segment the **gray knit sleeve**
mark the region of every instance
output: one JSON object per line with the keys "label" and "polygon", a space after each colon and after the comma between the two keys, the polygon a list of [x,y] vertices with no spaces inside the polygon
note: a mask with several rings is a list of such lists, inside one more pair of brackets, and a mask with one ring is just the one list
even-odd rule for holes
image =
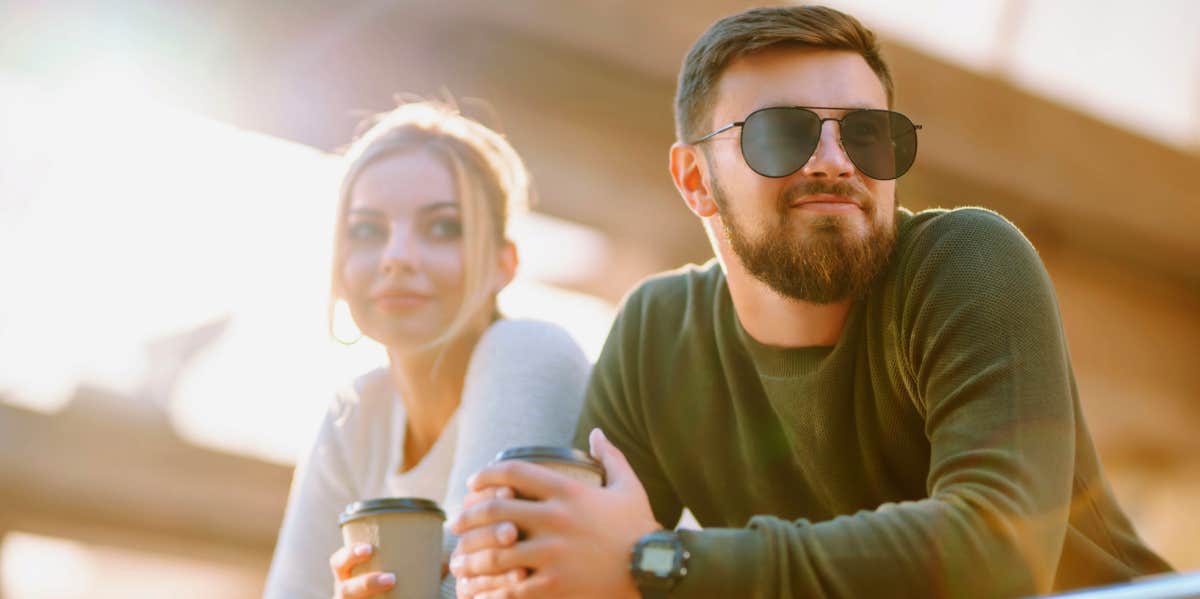
{"label": "gray knit sleeve", "polygon": [[[458,414],[459,428],[453,464],[443,505],[449,519],[458,514],[467,491],[466,479],[486,466],[498,452],[510,447],[525,445],[569,445],[580,412],[591,365],[578,345],[564,329],[551,323],[529,320],[499,320],[488,329],[478,343],[470,361]],[[457,542],[456,538],[447,533],[444,551],[447,556]]]}

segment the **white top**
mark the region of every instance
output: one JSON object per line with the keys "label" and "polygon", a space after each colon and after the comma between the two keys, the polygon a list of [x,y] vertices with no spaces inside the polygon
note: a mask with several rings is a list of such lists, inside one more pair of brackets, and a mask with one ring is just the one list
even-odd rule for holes
{"label": "white top", "polygon": [[[310,455],[297,466],[281,531],[266,584],[264,599],[328,599],[333,593],[334,580],[328,564],[329,557],[342,543],[337,517],[350,502],[375,497],[417,496],[436,500],[451,519],[457,514],[466,491],[465,480],[505,448],[521,445],[569,445],[582,403],[591,364],[567,333],[553,324],[526,320],[500,320],[484,333],[471,356],[460,405],[429,452],[409,472],[401,472],[406,424],[405,409],[383,368],[357,378],[352,387],[338,394],[322,424]],[[447,550],[453,546],[453,538],[447,538]]]}

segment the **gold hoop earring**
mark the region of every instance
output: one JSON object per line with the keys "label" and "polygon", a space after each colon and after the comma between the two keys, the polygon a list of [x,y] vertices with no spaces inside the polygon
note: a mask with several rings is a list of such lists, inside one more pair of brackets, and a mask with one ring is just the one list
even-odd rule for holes
{"label": "gold hoop earring", "polygon": [[[331,336],[335,341],[344,346],[350,346],[355,344],[363,338],[363,334],[355,322],[348,305],[344,300],[339,299],[334,304],[332,312]],[[347,337],[346,333],[351,333]]]}

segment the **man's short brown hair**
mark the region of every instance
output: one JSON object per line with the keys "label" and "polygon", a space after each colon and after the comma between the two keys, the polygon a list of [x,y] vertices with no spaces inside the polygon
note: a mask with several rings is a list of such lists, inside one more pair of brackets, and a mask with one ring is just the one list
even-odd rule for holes
{"label": "man's short brown hair", "polygon": [[679,79],[675,101],[675,118],[676,134],[679,141],[691,141],[703,135],[713,104],[713,94],[722,72],[734,59],[778,46],[787,46],[852,51],[861,55],[879,78],[885,90],[890,108],[893,101],[894,87],[888,67],[883,60],[874,34],[852,16],[830,8],[819,6],[783,6],[751,9],[722,19],[713,24],[695,44],[686,56]]}

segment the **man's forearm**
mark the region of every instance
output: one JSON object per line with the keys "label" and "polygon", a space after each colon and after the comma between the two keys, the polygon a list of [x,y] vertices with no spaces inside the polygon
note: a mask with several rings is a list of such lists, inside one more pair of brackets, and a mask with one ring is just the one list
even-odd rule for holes
{"label": "man's forearm", "polygon": [[747,528],[680,531],[680,537],[691,555],[687,575],[673,591],[671,596],[685,598],[738,596],[750,598],[805,597],[965,597],[1022,596],[1050,590],[1042,587],[1051,579],[1061,545],[1064,522],[1056,526],[1035,525],[981,499],[949,495],[943,498],[885,505],[879,509],[816,524],[805,521],[790,522],[767,516],[754,517]]}

